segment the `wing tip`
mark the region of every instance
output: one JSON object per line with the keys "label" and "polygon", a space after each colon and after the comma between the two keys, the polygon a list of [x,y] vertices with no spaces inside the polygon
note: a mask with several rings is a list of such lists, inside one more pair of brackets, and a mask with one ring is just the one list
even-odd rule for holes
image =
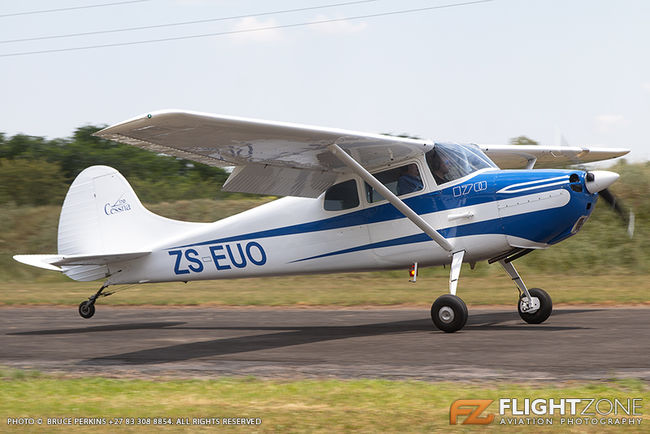
{"label": "wing tip", "polygon": [[110,139],[114,135],[119,132],[120,127],[136,122],[145,121],[161,115],[176,114],[194,114],[191,111],[179,109],[161,109],[140,114],[128,119],[108,126],[94,133],[93,136]]}

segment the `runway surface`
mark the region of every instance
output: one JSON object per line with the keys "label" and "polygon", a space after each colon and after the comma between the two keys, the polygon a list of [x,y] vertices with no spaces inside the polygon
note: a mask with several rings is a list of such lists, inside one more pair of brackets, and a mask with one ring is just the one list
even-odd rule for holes
{"label": "runway surface", "polygon": [[0,308],[0,365],[60,372],[99,375],[209,377],[224,375],[253,375],[261,377],[299,378],[307,377],[424,379],[429,380],[487,380],[504,379],[510,381],[581,379],[601,379],[631,377],[650,380],[650,308],[585,308],[557,309],[546,323],[532,326],[522,322],[515,311],[471,309],[468,324],[462,331],[452,334],[434,331],[427,310],[320,310],[298,309],[281,310],[185,308],[115,308],[98,305],[97,314],[90,320],[81,319],[74,308]]}

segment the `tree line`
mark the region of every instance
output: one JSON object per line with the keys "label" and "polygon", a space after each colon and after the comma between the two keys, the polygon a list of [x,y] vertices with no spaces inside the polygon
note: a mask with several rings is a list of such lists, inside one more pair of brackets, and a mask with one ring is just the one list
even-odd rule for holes
{"label": "tree line", "polygon": [[8,138],[0,132],[0,203],[14,203],[18,205],[38,205],[61,204],[70,184],[84,168],[94,165],[107,165],[115,168],[127,178],[143,202],[152,203],[185,199],[220,198],[233,195],[220,190],[228,175],[223,169],[169,156],[156,154],[142,149],[92,136],[102,128],[95,126],[84,126],[76,130],[70,139],[49,139],[42,137],[19,134]]}

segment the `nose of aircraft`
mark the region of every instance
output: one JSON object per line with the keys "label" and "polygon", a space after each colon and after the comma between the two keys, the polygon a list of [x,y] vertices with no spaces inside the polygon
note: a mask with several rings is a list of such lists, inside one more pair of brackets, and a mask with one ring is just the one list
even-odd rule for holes
{"label": "nose of aircraft", "polygon": [[599,192],[607,188],[616,181],[620,176],[616,173],[608,171],[593,171],[587,173],[586,180],[586,189],[592,194]]}

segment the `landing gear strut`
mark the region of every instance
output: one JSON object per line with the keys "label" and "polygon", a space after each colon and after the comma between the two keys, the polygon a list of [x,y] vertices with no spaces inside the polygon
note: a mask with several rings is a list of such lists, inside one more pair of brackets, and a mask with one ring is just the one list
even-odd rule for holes
{"label": "landing gear strut", "polygon": [[434,325],[439,329],[445,332],[450,333],[455,332],[463,328],[467,321],[468,317],[468,313],[466,305],[461,298],[456,295],[457,284],[465,251],[461,251],[453,254],[449,283],[450,293],[440,296],[433,304],[431,308],[431,315]]}
{"label": "landing gear strut", "polygon": [[519,292],[518,311],[521,318],[526,322],[530,324],[539,324],[548,319],[552,312],[552,300],[548,293],[542,289],[538,288],[527,289],[523,281],[511,262],[506,259],[499,261],[503,268],[510,276],[517,286]]}
{"label": "landing gear strut", "polygon": [[107,296],[111,294],[111,293],[102,294],[103,291],[108,285],[105,284],[92,296],[87,300],[80,303],[78,310],[81,317],[88,319],[94,315],[95,311],[95,303],[96,299],[100,296]]}

